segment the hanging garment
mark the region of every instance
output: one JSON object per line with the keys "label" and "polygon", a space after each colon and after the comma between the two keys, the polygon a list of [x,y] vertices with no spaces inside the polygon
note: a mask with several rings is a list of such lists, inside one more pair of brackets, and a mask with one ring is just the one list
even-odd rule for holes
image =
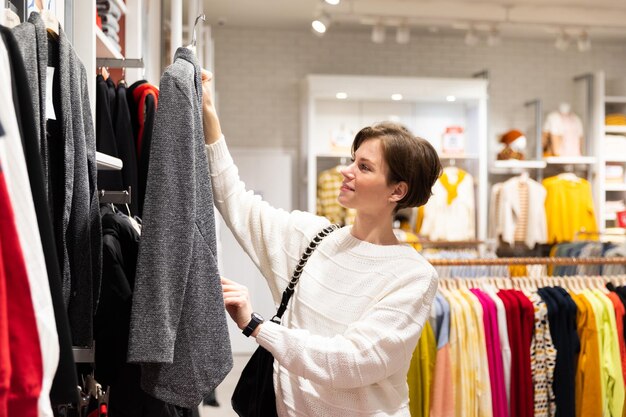
{"label": "hanging garment", "polygon": [[[0,417],[8,417],[8,398],[11,380],[11,363],[8,315],[7,306],[7,285],[6,281],[7,277],[4,265],[1,247],[3,242],[0,239]],[[0,131],[0,142],[4,135]]]}
{"label": "hanging garment", "polygon": [[[109,85],[102,75],[97,75],[96,80],[96,111],[95,116],[96,138],[96,149],[101,152],[119,159],[119,155],[112,118],[113,118]],[[97,180],[99,190],[118,191],[123,190],[122,172],[117,170],[99,170]]]}
{"label": "hanging garment", "polygon": [[[0,28],[10,55],[16,87],[13,97],[15,104],[19,103],[19,118],[18,123],[23,136],[24,152],[37,220],[45,261],[58,338],[59,352],[59,361],[50,392],[50,398],[54,404],[77,403],[77,393],[74,388],[77,384],[74,360],[72,351],[69,324],[62,294],[61,279],[53,229],[48,203],[40,147],[39,125],[35,120],[35,114],[39,112],[38,106],[33,107],[29,84],[29,77],[33,73],[37,76],[36,71],[26,71],[16,40],[8,29]],[[35,29],[31,23],[25,23],[13,29],[23,26]]]}
{"label": "hanging garment", "polygon": [[[93,340],[91,318],[95,312],[100,284],[101,262],[101,231],[96,184],[97,178],[94,131],[87,91],[88,80],[83,66],[62,29],[59,29],[58,41],[48,40],[45,24],[38,13],[32,13],[28,21],[35,26],[35,30],[21,32],[17,44],[29,43],[37,45],[37,56],[25,59],[29,66],[34,61],[39,72],[39,98],[44,103],[39,116],[46,118],[47,153],[42,154],[44,167],[48,167],[49,200],[54,226],[59,259],[63,280],[63,295],[68,310],[73,344],[89,347]],[[46,100],[45,91],[47,81],[53,85],[53,97]],[[49,81],[46,73],[48,67],[54,67],[54,75]],[[48,118],[45,108],[49,110],[54,109],[55,120]],[[36,88],[31,85],[31,92]]]}
{"label": "hanging garment", "polygon": [[[432,190],[433,195],[424,207],[424,217],[421,228],[419,233],[433,240],[454,241],[475,239],[476,235],[475,228],[474,178],[468,173],[460,174],[455,182],[448,177],[453,175],[450,168],[446,168],[442,176],[454,191],[451,196],[441,180],[437,180]],[[465,172],[454,168],[460,173]]]}
{"label": "hanging garment", "polygon": [[158,100],[159,92],[158,88],[148,83],[144,80],[140,80],[131,85],[127,91],[127,100],[130,112],[133,131],[133,136],[135,143],[138,168],[138,180],[137,193],[138,215],[142,216],[148,172],[151,142],[152,142],[153,129]]}
{"label": "hanging garment", "polygon": [[[3,164],[8,193],[15,211],[14,218],[26,268],[39,337],[43,368],[43,378],[38,410],[41,416],[52,416],[49,393],[59,360],[59,351],[58,338],[46,266],[28,174],[17,115],[20,109],[19,102],[14,103],[13,96],[17,94],[17,87],[13,85],[16,80],[11,76],[12,68],[4,41],[5,36],[12,37],[10,32],[3,30],[0,46],[0,101],[4,110],[0,118],[6,131],[3,148],[0,154],[0,160]],[[21,59],[18,52],[14,50],[17,59]]]}
{"label": "hanging garment", "polygon": [[575,235],[582,231],[597,232],[597,226],[590,184],[587,180],[570,176],[559,175],[544,179],[542,183],[547,192],[545,205],[548,235],[547,243],[555,243],[574,240]]}
{"label": "hanging garment", "polygon": [[212,190],[204,145],[204,136],[202,124],[202,92],[200,67],[194,54],[186,48],[179,48],[176,53],[174,63],[167,68],[160,81],[161,93],[150,157],[150,165],[143,219],[143,225],[132,310],[128,362],[142,363],[142,388],[148,393],[166,402],[185,407],[196,407],[208,393],[220,383],[233,366],[217,261],[215,225]]}
{"label": "hanging garment", "polygon": [[510,407],[511,359],[511,350],[509,340],[507,318],[504,304],[500,297],[497,295],[495,287],[491,286],[486,286],[485,291],[487,294],[496,305],[498,330],[499,337],[502,356],[503,375],[505,387],[507,406],[510,415]]}
{"label": "hanging garment", "polygon": [[119,158],[123,161],[122,173],[122,177],[124,189],[131,187],[131,193],[132,197],[129,206],[132,214],[138,214],[138,182],[137,159],[136,150],[134,141],[129,108],[127,100],[127,91],[125,83],[121,82],[118,85],[116,95],[116,110],[115,119],[113,120]]}
{"label": "hanging garment", "polygon": [[556,111],[548,114],[543,127],[544,135],[548,135],[547,143],[544,144],[544,150],[547,156],[581,156],[581,152],[583,132],[583,127],[580,119],[575,113],[563,113]]}
{"label": "hanging garment", "polygon": [[440,314],[437,314],[436,320],[437,324],[436,329],[437,349],[431,398],[430,417],[442,417],[453,415],[455,405],[455,393],[450,362],[450,348],[449,344],[450,328],[450,306],[447,300],[439,293],[435,297],[434,306],[439,307]]}
{"label": "hanging garment", "polygon": [[[544,204],[546,196],[546,191],[542,185],[530,178],[523,180],[519,177],[514,177],[501,184],[500,190],[498,212],[494,212],[497,219],[497,232],[504,242],[513,245],[517,242],[524,242],[527,247],[532,249],[537,243],[545,243],[547,239],[547,228]],[[521,185],[526,185],[525,210],[522,204],[522,192]]]}
{"label": "hanging garment", "polygon": [[529,294],[529,300],[533,303],[534,309],[534,331],[530,351],[532,383],[534,390],[534,417],[550,417],[555,415],[554,396],[552,388],[554,371],[557,353],[554,347],[551,336],[548,321],[546,304],[536,292]]}
{"label": "hanging garment", "polygon": [[[43,369],[42,358],[36,320],[32,302],[26,267],[15,223],[13,210],[6,185],[1,162],[0,165],[0,256],[2,256],[5,270],[5,277],[7,306],[8,326],[10,346],[10,385],[7,395],[7,416],[38,417],[38,401],[40,396],[43,376]],[[0,148],[4,147],[4,139],[0,138]],[[5,380],[6,374],[0,377]],[[1,114],[6,115],[8,111]]]}
{"label": "hanging garment", "polygon": [[434,334],[429,322],[426,322],[416,348],[413,354],[410,365],[407,378],[409,389],[409,405],[411,416],[414,417],[422,416],[426,417],[429,416],[431,392],[436,353],[437,348]]}
{"label": "hanging garment", "polygon": [[605,295],[611,300],[613,305],[615,314],[616,325],[617,333],[617,337],[619,345],[620,355],[622,367],[622,371],[623,379],[626,383],[626,347],[624,337],[624,316],[626,312],[624,305],[621,300],[619,296],[615,292],[611,292]]}

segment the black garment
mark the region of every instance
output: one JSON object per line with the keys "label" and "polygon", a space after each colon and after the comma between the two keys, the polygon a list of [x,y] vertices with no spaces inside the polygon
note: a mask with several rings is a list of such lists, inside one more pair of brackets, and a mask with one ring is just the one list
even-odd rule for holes
{"label": "black garment", "polygon": [[78,400],[76,389],[77,383],[74,360],[71,347],[69,323],[62,296],[61,281],[61,275],[58,262],[57,253],[44,183],[43,169],[35,126],[36,121],[34,117],[26,71],[18,46],[10,30],[0,25],[0,30],[9,54],[11,65],[12,79],[15,83],[13,97],[24,146],[25,157],[40,235],[47,270],[60,350],[59,362],[51,390],[50,396],[53,404],[76,404]]}
{"label": "black garment", "polygon": [[124,189],[131,187],[131,201],[130,205],[131,213],[138,214],[138,173],[137,158],[129,108],[127,101],[126,85],[120,81],[117,88],[116,103],[116,115],[114,121],[115,134],[119,158],[123,160],[122,177]]}
{"label": "black garment", "polygon": [[109,76],[106,81],[108,96],[109,107],[110,109],[111,120],[114,121],[116,117],[117,108],[116,103],[116,88],[115,84]]}
{"label": "black garment", "polygon": [[[110,98],[110,88],[108,84],[101,75],[97,75],[96,80],[96,147],[98,151],[117,158],[119,157],[116,138],[112,120]],[[113,170],[98,170],[98,186],[99,190],[119,191],[123,189],[122,172]]]}
{"label": "black garment", "polygon": [[554,373],[553,388],[557,410],[556,417],[575,417],[575,375],[576,365],[580,348],[580,343],[576,327],[576,317],[577,309],[576,305],[567,292],[559,287],[550,288],[546,287],[538,290],[539,295],[546,303],[548,310],[548,317],[552,339],[557,352],[556,363]]}

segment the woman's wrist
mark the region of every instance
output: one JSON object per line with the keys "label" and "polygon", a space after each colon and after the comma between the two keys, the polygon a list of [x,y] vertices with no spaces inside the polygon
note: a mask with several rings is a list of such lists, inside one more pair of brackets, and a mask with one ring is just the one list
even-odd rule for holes
{"label": "woman's wrist", "polygon": [[219,140],[222,135],[221,126],[214,107],[212,106],[204,106],[203,111],[203,126],[205,142],[208,146],[212,144]]}

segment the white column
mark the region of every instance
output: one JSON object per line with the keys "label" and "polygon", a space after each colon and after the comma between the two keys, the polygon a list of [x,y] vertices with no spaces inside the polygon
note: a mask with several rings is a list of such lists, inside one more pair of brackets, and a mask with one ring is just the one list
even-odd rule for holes
{"label": "white column", "polygon": [[172,59],[178,47],[183,45],[182,39],[183,29],[183,4],[182,0],[171,0],[171,20],[170,24],[171,32],[171,49]]}
{"label": "white column", "polygon": [[92,113],[95,119],[95,85],[96,63],[96,36],[95,31],[96,1],[73,1],[74,12],[73,19],[73,44],[76,52],[85,67],[87,76],[94,78],[89,78],[88,87],[89,97]]}
{"label": "white column", "polygon": [[147,7],[147,16],[145,32],[147,35],[144,37],[146,44],[144,48],[144,61],[145,69],[144,76],[147,81],[158,86],[162,70],[161,66],[162,60],[162,47],[161,43],[162,39],[162,6],[160,1],[148,1],[146,5]]}
{"label": "white column", "polygon": [[[125,18],[125,58],[136,59],[143,57],[143,46],[142,42],[143,36],[143,17],[145,13],[142,0],[126,0],[126,4],[128,11]],[[143,69],[126,69],[126,79],[129,85],[141,78],[143,73]],[[145,58],[144,65],[146,65]]]}

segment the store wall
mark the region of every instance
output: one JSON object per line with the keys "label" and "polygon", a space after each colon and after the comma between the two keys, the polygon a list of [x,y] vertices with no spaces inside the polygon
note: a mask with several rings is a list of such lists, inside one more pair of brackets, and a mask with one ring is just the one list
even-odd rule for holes
{"label": "store wall", "polygon": [[522,105],[527,99],[542,98],[545,111],[557,108],[559,101],[574,101],[574,76],[590,71],[605,70],[608,78],[626,76],[626,43],[601,44],[594,42],[592,51],[579,53],[572,44],[567,52],[556,51],[551,40],[519,40],[505,39],[499,47],[478,46],[471,48],[464,45],[463,38],[439,35],[413,36],[409,45],[398,45],[395,41],[395,32],[388,28],[386,42],[380,46],[371,42],[369,32],[341,32],[332,27],[325,38],[317,38],[307,30],[265,30],[225,28],[218,27],[213,30],[215,41],[216,84],[223,128],[230,142],[239,146],[296,148],[300,137],[299,120],[299,81],[308,74],[338,74],[443,77],[468,77],[477,72],[487,69],[490,74],[490,135],[492,139],[499,133],[514,127],[526,129],[533,124],[533,112]]}

